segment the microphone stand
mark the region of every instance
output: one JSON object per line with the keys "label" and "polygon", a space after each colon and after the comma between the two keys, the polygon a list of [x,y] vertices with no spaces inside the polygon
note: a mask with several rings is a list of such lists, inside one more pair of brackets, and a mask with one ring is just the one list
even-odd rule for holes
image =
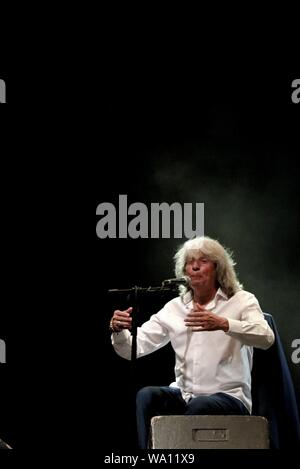
{"label": "microphone stand", "polygon": [[137,318],[140,312],[140,299],[142,295],[152,294],[165,294],[173,292],[176,293],[178,292],[178,284],[163,284],[158,287],[141,287],[135,286],[131,288],[127,289],[112,289],[108,290],[108,294],[117,296],[122,295],[129,295],[132,299],[131,301],[133,305],[131,334],[132,336],[131,357],[131,361],[133,366],[137,358]]}
{"label": "microphone stand", "polygon": [[[138,318],[140,314],[140,305],[142,296],[165,296],[174,292],[174,297],[178,292],[178,284],[169,283],[163,282],[160,287],[146,287],[146,288],[135,286],[128,289],[114,289],[108,290],[108,294],[114,298],[122,296],[126,296],[126,303],[128,300],[133,307],[132,315],[132,321],[131,333],[132,339],[130,369],[130,387],[131,389],[129,403],[130,409],[130,415],[135,415],[135,397],[138,389],[137,370],[137,330]],[[137,440],[136,428],[136,424],[132,422],[132,430],[136,436],[135,437]]]}
{"label": "microphone stand", "polygon": [[140,307],[139,306],[139,289],[136,285],[134,288],[134,307],[133,312],[135,309],[135,313],[132,318],[132,328],[131,332],[132,338],[131,359],[132,363],[134,364],[136,360],[137,356],[137,319],[136,319],[139,314]]}

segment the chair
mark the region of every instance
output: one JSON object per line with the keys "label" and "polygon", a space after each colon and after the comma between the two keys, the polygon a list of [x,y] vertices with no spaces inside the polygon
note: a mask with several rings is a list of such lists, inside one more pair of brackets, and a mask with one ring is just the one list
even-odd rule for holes
{"label": "chair", "polygon": [[166,416],[156,416],[151,419],[151,447],[154,449],[269,449],[269,439],[268,422],[264,417],[244,416],[238,415],[234,416],[228,415],[170,415]]}
{"label": "chair", "polygon": [[268,350],[254,349],[252,376],[252,398],[253,404],[252,415],[264,416],[269,421],[270,437],[270,446],[277,449],[292,448],[300,444],[300,425],[297,404],[294,387],[281,340],[274,319],[271,314],[265,313],[264,316],[275,335],[275,343]]}

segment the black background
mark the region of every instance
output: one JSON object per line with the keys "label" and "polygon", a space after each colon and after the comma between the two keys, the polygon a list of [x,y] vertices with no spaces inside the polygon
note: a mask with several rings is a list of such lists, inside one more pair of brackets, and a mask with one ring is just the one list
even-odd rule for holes
{"label": "black background", "polygon": [[[16,75],[9,74],[3,62],[0,76],[7,82],[7,104],[0,109],[2,146],[8,155],[3,165],[2,212],[8,222],[3,232],[8,259],[6,263],[2,311],[0,337],[7,343],[7,363],[0,366],[2,411],[0,426],[0,437],[15,446],[24,439],[34,441],[41,433],[41,427],[28,423],[29,434],[18,431],[20,406],[25,407],[24,395],[32,380],[35,390],[26,415],[41,413],[45,425],[48,410],[56,398],[59,409],[52,436],[64,420],[72,421],[63,409],[83,387],[71,410],[73,420],[83,412],[87,423],[78,429],[80,442],[105,453],[114,450],[130,453],[136,449],[134,409],[135,390],[145,385],[168,384],[173,380],[174,357],[169,347],[139,361],[134,369],[111,349],[108,326],[113,309],[129,305],[127,299],[118,301],[107,296],[107,289],[161,284],[162,280],[174,276],[172,258],[181,240],[173,239],[95,239],[93,246],[87,227],[90,223],[79,220],[79,213],[87,215],[93,203],[112,202],[117,208],[119,194],[128,194],[128,204],[138,201],[150,206],[150,202],[205,202],[205,234],[217,239],[234,251],[239,276],[246,289],[255,293],[264,311],[272,313],[279,328],[298,397],[300,393],[299,366],[291,362],[291,342],[300,335],[298,306],[299,278],[299,118],[300,106],[291,102],[291,82],[300,75],[296,70],[248,65],[213,63],[214,67],[195,56],[170,54],[167,47],[160,54],[128,50],[119,43],[118,52],[104,54],[93,73],[87,74],[81,93],[74,94],[71,108],[61,97],[67,88],[61,79],[59,87],[60,116],[56,108],[45,125],[41,117],[48,113],[51,86],[43,86],[38,76],[27,76],[28,89],[37,91],[36,101],[30,96],[38,124],[33,128],[27,120],[29,99]],[[56,214],[62,214],[49,244],[44,239],[45,230],[35,228],[33,239],[40,253],[39,262],[51,271],[48,260],[56,242],[61,256],[56,268],[63,281],[43,279],[50,289],[39,297],[37,313],[33,315],[35,335],[43,342],[43,347],[32,346],[25,354],[20,344],[23,323],[31,316],[24,313],[20,305],[30,305],[37,289],[32,286],[24,292],[15,287],[27,277],[31,246],[24,266],[20,252],[26,251],[24,240],[30,229],[22,218],[22,234],[10,229],[10,221],[19,221],[18,208],[26,196],[42,205],[41,188],[46,185],[48,198],[62,207],[61,212],[36,210],[33,215],[53,229]],[[73,318],[78,319],[83,331],[73,336],[68,329],[62,340],[69,349],[67,359],[57,352],[56,341],[62,322],[72,326]],[[161,306],[165,298],[147,298],[141,304],[140,323]],[[39,393],[39,372],[51,375],[47,397]],[[71,368],[76,372],[71,393],[65,393],[63,384]],[[53,351],[51,371],[39,354],[46,347]],[[66,292],[66,301],[55,302],[54,298],[60,289]],[[35,161],[20,149],[30,147],[33,141]],[[77,283],[68,282],[74,272],[78,273]],[[14,128],[18,128],[21,139],[16,143]],[[66,225],[67,234],[62,238],[62,224]],[[69,275],[65,261],[74,271]],[[15,111],[22,103],[21,115]],[[17,146],[19,161],[15,159]]]}

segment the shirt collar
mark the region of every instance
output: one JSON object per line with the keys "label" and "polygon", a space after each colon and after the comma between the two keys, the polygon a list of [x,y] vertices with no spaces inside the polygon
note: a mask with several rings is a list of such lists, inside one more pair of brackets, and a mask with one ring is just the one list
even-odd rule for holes
{"label": "shirt collar", "polygon": [[228,300],[228,297],[226,293],[219,287],[216,293],[216,296],[215,297],[219,296],[220,297],[221,297],[226,300]]}
{"label": "shirt collar", "polygon": [[204,307],[207,309],[213,309],[216,307],[218,299],[219,300],[227,300],[228,298],[225,292],[219,287],[214,298]]}
{"label": "shirt collar", "polygon": [[[218,298],[226,300],[228,300],[228,297],[224,291],[219,287],[214,298],[206,305],[207,309],[210,309],[215,307],[216,306],[216,302]],[[192,293],[193,292],[189,291],[183,296],[182,300],[185,305],[192,301]]]}

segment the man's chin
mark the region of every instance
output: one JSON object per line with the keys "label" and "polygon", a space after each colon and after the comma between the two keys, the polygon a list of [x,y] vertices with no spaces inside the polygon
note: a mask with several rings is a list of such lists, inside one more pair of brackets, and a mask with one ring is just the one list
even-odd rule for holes
{"label": "man's chin", "polygon": [[198,279],[191,279],[190,282],[191,287],[196,286],[202,285],[203,283],[203,281],[202,280],[197,278]]}

